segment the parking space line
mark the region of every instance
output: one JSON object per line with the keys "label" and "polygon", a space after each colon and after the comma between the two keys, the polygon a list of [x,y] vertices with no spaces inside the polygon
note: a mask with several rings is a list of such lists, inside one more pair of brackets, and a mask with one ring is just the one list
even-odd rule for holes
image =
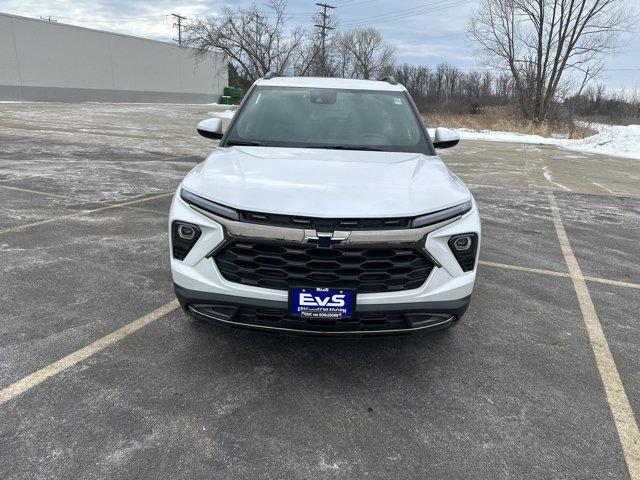
{"label": "parking space line", "polygon": [[[562,272],[550,270],[533,268],[529,267],[479,260],[479,264],[499,268],[528,272],[561,277],[571,278],[571,274],[566,272]],[[591,276],[583,276],[584,280],[598,283],[629,288],[640,289],[640,284],[622,281],[614,280]]]}
{"label": "parking space line", "polygon": [[70,200],[71,196],[52,193],[45,192],[17,187],[6,185],[0,184],[0,188],[16,191],[35,194],[43,196],[47,196],[61,198],[66,200]]}
{"label": "parking space line", "polygon": [[632,480],[640,480],[640,431],[623,384],[602,327],[591,298],[583,275],[572,249],[561,218],[554,194],[551,191],[548,195],[557,236],[572,280],[596,362],[622,446],[629,473]]}
{"label": "parking space line", "polygon": [[148,208],[136,206],[123,206],[122,208],[128,209],[129,210],[140,211],[157,214],[158,215],[162,215],[168,217],[169,213],[168,209],[163,211],[158,209]]}
{"label": "parking space line", "polygon": [[[466,184],[471,190],[484,188],[497,189],[524,190],[536,193],[541,192],[547,192],[564,191],[559,188],[540,185],[518,186],[501,185],[481,184],[469,182],[465,182]],[[581,191],[575,191],[574,194],[610,198],[630,198],[635,199],[640,198],[640,195],[628,192],[617,192],[608,194],[597,192],[590,192],[586,193]]]}
{"label": "parking space line", "polygon": [[157,159],[160,161],[173,161],[181,159],[187,159],[185,158],[194,159],[189,161],[197,162],[201,162],[204,158],[200,155],[193,154],[191,155],[182,155],[163,158]]}
{"label": "parking space line", "polygon": [[0,235],[23,230],[32,227],[66,219],[103,211],[113,209],[115,209],[128,206],[173,195],[175,192],[170,192],[161,194],[124,202],[105,206],[88,210],[84,210],[71,214],[51,218],[30,223],[7,228],[0,231]]}
{"label": "parking space line", "polygon": [[178,308],[179,305],[176,299],[173,301],[145,315],[80,349],[41,369],[25,377],[0,391],[0,406],[54,376],[66,370],[111,345],[121,340]]}

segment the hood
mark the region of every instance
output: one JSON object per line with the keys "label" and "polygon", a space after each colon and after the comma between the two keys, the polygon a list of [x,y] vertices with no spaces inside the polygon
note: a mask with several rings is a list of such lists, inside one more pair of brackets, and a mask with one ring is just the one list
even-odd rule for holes
{"label": "hood", "polygon": [[262,147],[231,147],[216,149],[207,159],[192,170],[184,179],[183,186],[186,190],[215,202],[241,210],[292,215],[331,218],[369,218],[415,216],[443,209],[469,200],[471,195],[466,186],[452,174],[438,157],[414,153],[354,151],[315,149]]}

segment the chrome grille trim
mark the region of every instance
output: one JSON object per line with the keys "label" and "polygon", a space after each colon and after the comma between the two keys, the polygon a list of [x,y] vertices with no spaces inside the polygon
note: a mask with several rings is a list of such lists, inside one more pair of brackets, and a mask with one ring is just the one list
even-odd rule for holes
{"label": "chrome grille trim", "polygon": [[[368,230],[334,231],[332,235],[346,238],[340,246],[364,246],[371,247],[380,246],[384,247],[392,246],[402,248],[413,248],[419,251],[437,267],[441,267],[440,263],[432,257],[426,249],[426,242],[428,234],[460,219],[461,215],[437,223],[418,228],[393,230]],[[280,242],[306,245],[305,238],[317,236],[318,231],[313,229],[293,228],[235,221],[221,217],[198,207],[194,205],[189,205],[192,209],[222,225],[224,230],[225,240],[208,253],[206,257],[211,257],[223,248],[231,241],[253,240],[274,243]]]}

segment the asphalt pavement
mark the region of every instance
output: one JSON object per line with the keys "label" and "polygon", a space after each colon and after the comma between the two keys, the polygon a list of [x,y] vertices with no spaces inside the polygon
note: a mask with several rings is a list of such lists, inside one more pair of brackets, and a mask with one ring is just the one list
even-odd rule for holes
{"label": "asphalt pavement", "polygon": [[174,305],[166,228],[170,197],[184,174],[204,158],[214,144],[196,135],[195,123],[225,108],[204,105],[0,104],[0,479],[103,478],[348,479],[640,479],[640,464],[637,423],[640,410],[640,180],[640,161],[572,152],[546,146],[467,141],[442,155],[444,160],[471,188],[481,211],[483,231],[481,262],[471,306],[464,319],[449,330],[426,335],[352,340],[299,338],[228,329],[194,321]]}

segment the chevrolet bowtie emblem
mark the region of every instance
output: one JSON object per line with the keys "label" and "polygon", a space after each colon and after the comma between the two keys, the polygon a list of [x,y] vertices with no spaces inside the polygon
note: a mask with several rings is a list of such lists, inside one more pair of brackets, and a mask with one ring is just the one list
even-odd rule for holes
{"label": "chevrolet bowtie emblem", "polygon": [[307,243],[316,245],[319,248],[331,248],[342,243],[342,242],[348,238],[350,232],[316,232],[312,231],[305,236],[305,242]]}

